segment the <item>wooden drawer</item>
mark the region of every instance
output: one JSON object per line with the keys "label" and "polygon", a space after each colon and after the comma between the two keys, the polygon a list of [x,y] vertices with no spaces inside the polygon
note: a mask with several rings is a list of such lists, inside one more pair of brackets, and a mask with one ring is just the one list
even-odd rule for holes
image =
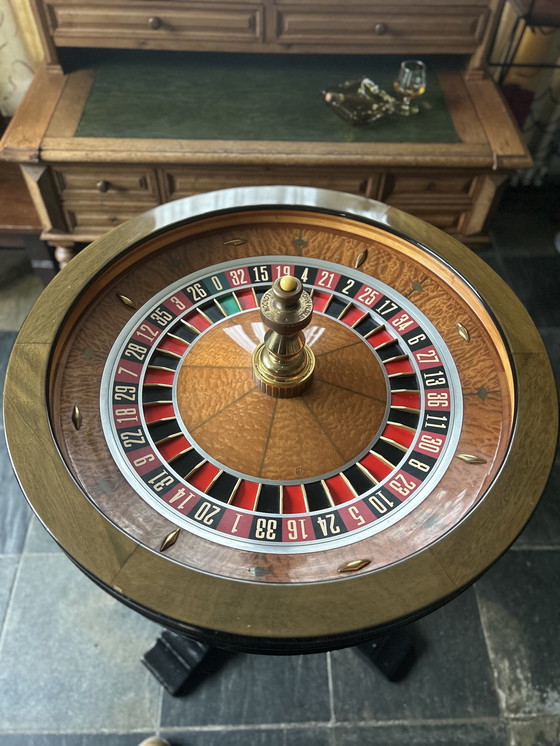
{"label": "wooden drawer", "polygon": [[409,54],[422,51],[456,53],[472,53],[482,40],[489,14],[488,8],[478,6],[448,7],[437,6],[411,7],[405,12],[390,5],[367,6],[331,5],[327,7],[311,6],[306,7],[283,5],[275,8],[275,32],[277,41],[284,44],[346,45],[350,48],[367,47],[372,52],[401,52]]}
{"label": "wooden drawer", "polygon": [[377,198],[392,204],[400,202],[413,202],[422,199],[442,201],[450,200],[454,202],[459,198],[464,197],[468,203],[477,186],[477,180],[482,177],[459,171],[455,173],[444,172],[446,173],[425,171],[419,174],[411,174],[406,172],[385,174]]}
{"label": "wooden drawer", "polygon": [[63,206],[63,210],[67,225],[67,229],[79,240],[89,240],[106,232],[111,229],[148,209],[146,205],[121,205],[117,204],[110,207],[101,206],[97,207],[91,205],[75,203],[68,203]]}
{"label": "wooden drawer", "polygon": [[186,42],[238,42],[249,43],[259,41],[262,36],[262,6],[253,4],[218,4],[177,2],[100,4],[85,4],[55,0],[46,3],[50,31],[57,46],[84,46],[181,49]]}
{"label": "wooden drawer", "polygon": [[[409,213],[447,232],[458,235],[471,233],[475,222],[477,231],[481,231],[487,212],[487,206],[478,204],[488,178],[484,175],[457,169],[456,171],[435,171],[425,170],[413,172],[400,171],[384,173],[378,183],[377,199],[399,209]],[[494,194],[496,188],[490,185],[490,191]]]}
{"label": "wooden drawer", "polygon": [[379,176],[372,176],[370,170],[346,168],[321,168],[243,167],[239,166],[229,170],[222,167],[179,167],[169,168],[162,172],[162,193],[164,201],[172,200],[211,190],[241,186],[280,185],[310,186],[372,196],[378,189]]}
{"label": "wooden drawer", "polygon": [[53,169],[55,181],[61,199],[64,203],[72,201],[86,201],[90,204],[135,202],[144,205],[145,209],[160,202],[158,183],[155,171],[142,167],[127,166],[119,168],[95,165],[97,166],[64,166]]}
{"label": "wooden drawer", "polygon": [[411,205],[402,205],[397,207],[444,231],[453,234],[463,234],[464,226],[468,219],[470,210],[470,206],[466,205],[457,205],[453,207],[449,206],[432,204],[421,205],[417,204]]}
{"label": "wooden drawer", "polygon": [[394,196],[384,201],[391,206],[415,216],[447,232],[456,233],[462,232],[475,203],[467,196],[457,195],[446,200],[438,196],[409,198]]}

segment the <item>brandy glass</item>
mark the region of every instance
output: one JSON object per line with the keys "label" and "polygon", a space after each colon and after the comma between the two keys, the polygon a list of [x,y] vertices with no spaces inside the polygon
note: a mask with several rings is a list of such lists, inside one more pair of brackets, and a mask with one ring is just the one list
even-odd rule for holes
{"label": "brandy glass", "polygon": [[412,101],[424,93],[426,89],[426,66],[422,61],[416,60],[405,60],[401,62],[399,73],[394,83],[394,90],[402,96],[402,102],[396,109],[396,113],[406,116],[418,113],[418,106]]}

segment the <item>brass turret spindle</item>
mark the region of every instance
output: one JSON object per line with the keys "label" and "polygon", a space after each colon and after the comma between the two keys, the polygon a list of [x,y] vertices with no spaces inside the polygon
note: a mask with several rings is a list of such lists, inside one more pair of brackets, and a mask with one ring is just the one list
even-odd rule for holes
{"label": "brass turret spindle", "polygon": [[292,276],[283,276],[274,282],[272,288],[265,293],[261,302],[261,317],[267,328],[264,340],[253,353],[253,369],[255,381],[261,390],[271,396],[279,398],[290,398],[302,394],[311,383],[315,364],[314,354],[306,344],[303,330],[310,322],[313,310],[313,303],[308,293],[304,291],[300,280]]}

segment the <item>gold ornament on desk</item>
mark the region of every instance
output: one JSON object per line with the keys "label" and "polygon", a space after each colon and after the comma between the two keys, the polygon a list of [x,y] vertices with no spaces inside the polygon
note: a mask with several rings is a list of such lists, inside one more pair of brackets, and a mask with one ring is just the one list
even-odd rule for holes
{"label": "gold ornament on desk", "polygon": [[426,68],[423,62],[416,60],[406,60],[401,63],[399,72],[394,84],[395,91],[402,96],[402,101],[388,93],[367,76],[347,81],[322,91],[325,102],[344,120],[354,125],[364,125],[371,124],[385,116],[395,114],[406,116],[418,113],[417,105],[411,104],[411,100],[423,94],[426,89]]}
{"label": "gold ornament on desk", "polygon": [[362,77],[354,80],[347,81],[322,92],[325,102],[344,120],[354,125],[371,124],[387,114],[391,113],[397,103],[395,99],[381,88],[368,77]]}

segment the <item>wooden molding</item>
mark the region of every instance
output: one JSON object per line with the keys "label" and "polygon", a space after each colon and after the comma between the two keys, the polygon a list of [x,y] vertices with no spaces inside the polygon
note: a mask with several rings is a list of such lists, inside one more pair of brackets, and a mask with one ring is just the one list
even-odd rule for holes
{"label": "wooden molding", "polygon": [[51,118],[64,87],[66,78],[60,71],[48,71],[43,63],[38,69],[26,94],[18,108],[0,142],[0,159],[23,163],[38,162],[40,158],[41,144]]}

